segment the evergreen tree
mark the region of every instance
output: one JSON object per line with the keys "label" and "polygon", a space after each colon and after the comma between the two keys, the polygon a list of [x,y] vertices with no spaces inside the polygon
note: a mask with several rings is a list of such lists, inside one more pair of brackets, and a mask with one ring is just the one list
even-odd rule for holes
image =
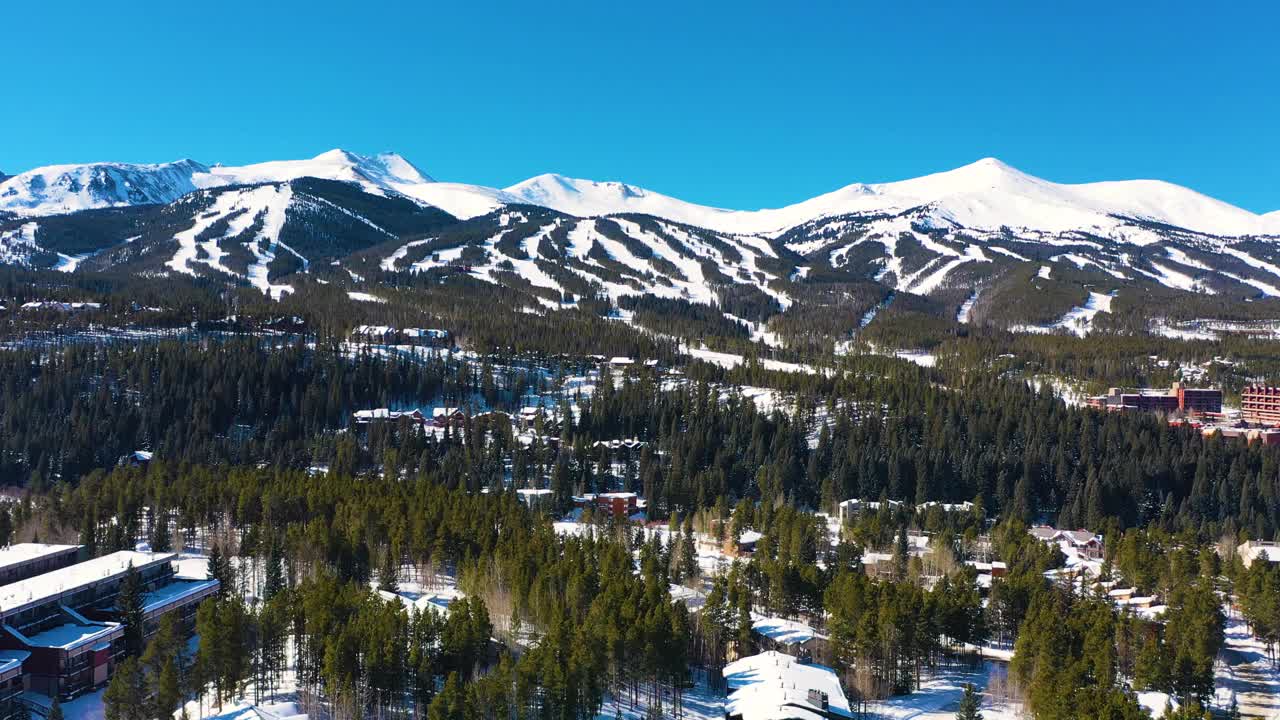
{"label": "evergreen tree", "polygon": [[273,533],[269,542],[266,560],[265,577],[263,592],[263,598],[264,602],[272,599],[285,589],[286,583],[284,572],[283,562],[278,543]]}
{"label": "evergreen tree", "polygon": [[181,693],[178,670],[173,659],[171,658],[164,663],[162,668],[155,680],[155,686],[152,692],[154,700],[154,716],[160,718],[170,718],[181,703]]}
{"label": "evergreen tree", "polygon": [[137,658],[129,656],[125,658],[116,668],[111,680],[103,694],[104,712],[106,720],[148,720],[149,716],[147,698],[147,687],[145,678]]}
{"label": "evergreen tree", "polygon": [[223,556],[221,544],[215,542],[211,547],[207,563],[207,573],[210,579],[218,580],[220,584],[218,595],[223,598],[233,591],[234,574],[230,559]]}
{"label": "evergreen tree", "polygon": [[117,600],[117,607],[124,629],[124,649],[127,657],[140,658],[145,648],[145,621],[141,575],[131,562],[126,571]]}
{"label": "evergreen tree", "polygon": [[384,553],[382,562],[379,569],[378,582],[378,589],[390,593],[396,593],[399,589],[399,583],[398,579],[399,571],[399,559],[397,554],[393,552],[392,548],[388,547]]}
{"label": "evergreen tree", "polygon": [[983,720],[983,716],[980,711],[981,697],[975,690],[973,684],[967,683],[964,687],[964,692],[959,705],[956,715],[956,720]]}

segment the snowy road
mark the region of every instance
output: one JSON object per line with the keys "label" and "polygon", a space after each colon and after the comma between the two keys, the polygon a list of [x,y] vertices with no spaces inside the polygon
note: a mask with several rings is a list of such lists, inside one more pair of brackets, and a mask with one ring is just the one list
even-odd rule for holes
{"label": "snowy road", "polygon": [[1280,671],[1272,665],[1266,653],[1265,645],[1250,633],[1243,620],[1232,618],[1228,622],[1225,632],[1225,645],[1219,656],[1216,671],[1217,703],[1224,706],[1229,702],[1231,692],[1235,694],[1242,716],[1272,719],[1280,716]]}

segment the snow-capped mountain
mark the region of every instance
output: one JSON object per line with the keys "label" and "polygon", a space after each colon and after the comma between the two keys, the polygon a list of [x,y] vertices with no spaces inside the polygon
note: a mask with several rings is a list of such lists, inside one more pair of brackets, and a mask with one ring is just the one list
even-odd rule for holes
{"label": "snow-capped mountain", "polygon": [[542,175],[505,189],[525,201],[583,217],[631,212],[649,214],[719,231],[775,236],[798,225],[826,217],[849,215],[893,215],[917,208],[927,208],[927,217],[939,226],[994,231],[1005,227],[1055,233],[1084,232],[1108,236],[1131,220],[1149,221],[1222,237],[1266,234],[1276,219],[1257,215],[1182,187],[1158,181],[1142,180],[1063,185],[1034,177],[990,157],[957,169],[903,181],[878,184],[855,184],[790,206],[752,211],[735,211],[698,205],[621,183],[578,180],[557,175]]}
{"label": "snow-capped mountain", "polygon": [[869,297],[895,290],[983,309],[973,288],[989,285],[1018,267],[1040,268],[1104,294],[1125,287],[1161,287],[1243,301],[1280,296],[1280,211],[1260,216],[1175,185],[1147,180],[1062,185],[1034,177],[993,159],[906,181],[851,185],[790,206],[748,212],[703,206],[626,184],[541,175],[504,189],[438,181],[393,152],[368,156],[335,149],[310,159],[237,166],[205,165],[188,160],[158,165],[93,164],[40,168],[0,182],[0,263],[83,271],[114,267],[146,274],[219,276],[279,296],[293,275],[338,262],[356,278],[388,272],[462,274],[527,292],[550,304],[585,295],[655,297],[717,306],[740,319],[782,311],[829,283],[861,283]]}
{"label": "snow-capped mountain", "polygon": [[0,181],[0,210],[27,215],[47,215],[69,213],[95,208],[168,203],[197,189],[192,177],[208,171],[204,166],[191,160],[181,160],[176,162],[157,164],[96,163],[78,165],[58,165],[39,168]]}
{"label": "snow-capped mountain", "polygon": [[465,219],[485,214],[507,204],[533,204],[583,218],[625,213],[645,214],[716,231],[776,237],[807,222],[844,216],[891,216],[917,210],[915,218],[932,226],[990,232],[1007,229],[1040,233],[1083,233],[1126,242],[1140,241],[1127,231],[1144,224],[1156,224],[1207,235],[1234,237],[1280,233],[1280,212],[1258,215],[1173,184],[1148,179],[1061,185],[1028,175],[991,157],[950,171],[897,182],[852,185],[782,208],[745,211],[703,206],[623,183],[583,180],[552,174],[540,175],[504,189],[437,181],[397,153],[366,156],[335,148],[308,160],[277,161],[241,166],[205,165],[188,160],[156,165],[109,163],[52,166],[23,173],[0,183],[0,210],[26,215],[48,215],[94,208],[169,202],[196,189],[285,181],[308,177],[350,182],[375,195],[399,194]]}
{"label": "snow-capped mountain", "polygon": [[388,153],[366,156],[336,149],[306,160],[276,161],[241,166],[205,165],[189,160],[158,164],[97,163],[82,165],[60,165],[35,169],[0,182],[0,210],[26,216],[45,216],[103,208],[168,203],[196,190],[222,187],[288,181],[309,177],[353,183],[374,195],[402,195],[463,218],[483,214],[499,206],[519,200],[494,189],[436,181],[398,154]]}
{"label": "snow-capped mountain", "polygon": [[381,194],[394,185],[409,185],[435,182],[431,178],[401,156],[394,153],[383,153],[365,157],[340,149],[335,149],[306,160],[275,161],[236,167],[216,165],[193,177],[193,183],[203,188],[287,181],[304,177],[312,177],[356,183],[369,193]]}

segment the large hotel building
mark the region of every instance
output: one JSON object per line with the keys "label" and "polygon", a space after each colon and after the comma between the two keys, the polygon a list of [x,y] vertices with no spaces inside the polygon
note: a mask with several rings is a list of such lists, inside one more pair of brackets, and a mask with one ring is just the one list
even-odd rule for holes
{"label": "large hotel building", "polygon": [[1244,421],[1251,423],[1266,425],[1280,425],[1280,387],[1272,387],[1257,385],[1251,385],[1244,388],[1241,393],[1241,414]]}
{"label": "large hotel building", "polygon": [[196,605],[219,590],[217,580],[179,576],[176,566],[177,554],[123,551],[81,561],[81,546],[27,543],[0,548],[0,720],[18,717],[23,707],[43,711],[55,697],[65,701],[106,684],[124,651],[124,631],[116,601],[130,567],[138,572],[143,591],[145,637],[155,633],[164,614],[177,613],[183,633],[192,633]]}

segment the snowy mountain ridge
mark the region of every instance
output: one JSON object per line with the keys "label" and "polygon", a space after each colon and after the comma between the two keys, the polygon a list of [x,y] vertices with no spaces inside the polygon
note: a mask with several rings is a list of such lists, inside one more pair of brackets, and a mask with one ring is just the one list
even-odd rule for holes
{"label": "snowy mountain ridge", "polygon": [[189,160],[153,165],[101,163],[50,166],[29,171],[0,182],[0,210],[31,216],[57,214],[95,208],[169,202],[197,189],[285,181],[306,177],[352,182],[374,195],[401,195],[467,220],[511,204],[533,204],[583,218],[625,213],[644,214],[720,232],[778,237],[790,229],[825,218],[848,216],[867,218],[914,213],[913,218],[929,226],[992,232],[1008,229],[1050,233],[1076,232],[1132,242],[1128,229],[1148,222],[1221,238],[1280,234],[1280,211],[1258,215],[1177,185],[1155,180],[1111,181],[1063,185],[1028,175],[996,159],[987,158],[959,168],[902,181],[873,184],[856,183],[798,203],[774,209],[734,210],[699,205],[621,182],[598,182],[545,173],[503,189],[458,183],[439,182],[395,152],[366,156],[335,148],[308,160],[274,161],[242,166],[208,166]]}

